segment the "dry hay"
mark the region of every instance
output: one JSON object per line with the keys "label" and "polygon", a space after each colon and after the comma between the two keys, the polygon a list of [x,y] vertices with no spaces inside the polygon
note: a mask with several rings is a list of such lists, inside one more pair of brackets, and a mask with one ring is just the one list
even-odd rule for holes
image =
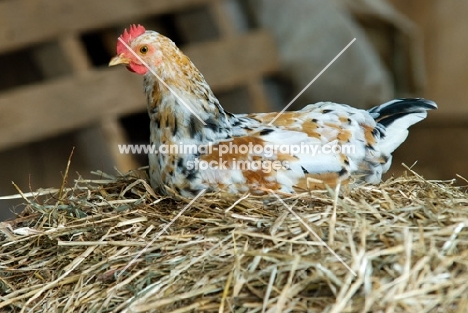
{"label": "dry hay", "polygon": [[387,180],[378,186],[362,186],[335,196],[332,190],[299,195],[283,200],[297,215],[292,214],[276,197],[236,197],[220,194],[203,195],[180,214],[189,201],[164,198],[154,195],[146,182],[129,174],[114,178],[101,173],[98,180],[77,179],[73,188],[44,192],[39,196],[28,198],[25,210],[15,220],[1,223],[0,247],[1,311],[18,312],[336,312],[466,312],[468,292],[468,200],[464,191],[448,182],[425,180],[416,174]]}

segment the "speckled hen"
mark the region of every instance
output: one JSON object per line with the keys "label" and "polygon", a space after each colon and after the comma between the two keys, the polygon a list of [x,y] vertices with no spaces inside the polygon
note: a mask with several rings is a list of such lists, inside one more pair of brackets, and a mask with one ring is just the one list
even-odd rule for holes
{"label": "speckled hen", "polygon": [[142,25],[132,25],[117,40],[117,54],[108,65],[125,64],[130,71],[144,76],[144,85],[150,118],[151,144],[160,152],[149,154],[149,171],[152,187],[163,194],[175,193],[187,197],[193,197],[202,190],[223,190],[236,194],[244,193],[263,194],[270,190],[283,194],[344,184],[364,182],[378,183],[391,164],[391,154],[408,136],[408,127],[426,118],[427,111],[438,108],[434,102],[423,99],[396,99],[368,110],[357,109],[346,105],[329,102],[322,102],[305,106],[302,110],[283,113],[277,117],[278,113],[233,114],[224,110],[200,72],[185,54],[181,52],[171,40],[155,31],[146,30]]}

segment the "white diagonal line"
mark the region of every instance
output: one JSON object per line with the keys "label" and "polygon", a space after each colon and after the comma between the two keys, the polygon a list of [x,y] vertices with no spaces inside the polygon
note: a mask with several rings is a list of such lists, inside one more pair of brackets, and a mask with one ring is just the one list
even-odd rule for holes
{"label": "white diagonal line", "polygon": [[344,261],[340,256],[323,241],[301,217],[290,207],[275,193],[271,190],[269,190],[288,210],[289,212],[295,216],[298,220],[309,232],[313,234],[315,238],[331,252],[354,276],[358,276],[357,275]]}
{"label": "white diagonal line", "polygon": [[206,189],[203,189],[200,193],[191,200],[167,225],[166,224],[163,228],[145,247],[145,248],[140,251],[122,270],[118,275],[115,275],[118,277],[128,269],[143,253],[145,253],[148,248],[153,245],[154,242],[172,225],[193,203],[202,195],[206,192]]}
{"label": "white diagonal line", "polygon": [[165,82],[146,62],[142,60],[140,56],[129,47],[124,41],[124,40],[119,37],[118,39],[135,57],[163,84],[183,105],[185,105],[188,110],[204,124],[202,125],[206,125],[206,124],[193,110],[174,90],[170,87]]}
{"label": "white diagonal line", "polygon": [[326,65],[324,69],[319,73],[316,76],[296,97],[290,101],[290,103],[286,105],[284,109],[280,112],[278,114],[268,125],[272,125],[275,120],[287,110],[289,106],[293,104],[313,83],[336,61],[354,42],[356,39],[355,37],[346,47],[342,49],[340,53]]}

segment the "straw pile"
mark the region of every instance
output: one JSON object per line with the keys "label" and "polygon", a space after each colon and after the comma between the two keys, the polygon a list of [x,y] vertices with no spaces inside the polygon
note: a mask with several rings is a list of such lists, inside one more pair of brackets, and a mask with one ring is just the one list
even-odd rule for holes
{"label": "straw pile", "polygon": [[463,189],[453,186],[452,182],[428,181],[415,174],[390,179],[378,186],[363,186],[336,194],[334,190],[318,191],[287,198],[245,196],[240,198],[222,194],[204,194],[188,206],[189,200],[177,200],[156,196],[145,181],[129,174],[113,178],[102,173],[96,180],[76,179],[74,187],[23,195],[27,201],[24,211],[15,220],[2,223],[0,229],[0,311],[15,312],[416,312],[465,312],[468,302],[468,199]]}

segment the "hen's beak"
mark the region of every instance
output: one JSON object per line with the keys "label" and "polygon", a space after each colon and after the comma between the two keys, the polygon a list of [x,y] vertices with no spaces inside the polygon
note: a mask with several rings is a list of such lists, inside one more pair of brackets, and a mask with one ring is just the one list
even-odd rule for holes
{"label": "hen's beak", "polygon": [[111,59],[108,65],[109,66],[113,66],[117,65],[122,64],[128,65],[130,63],[130,59],[124,56],[126,55],[122,53],[122,54],[116,56]]}

